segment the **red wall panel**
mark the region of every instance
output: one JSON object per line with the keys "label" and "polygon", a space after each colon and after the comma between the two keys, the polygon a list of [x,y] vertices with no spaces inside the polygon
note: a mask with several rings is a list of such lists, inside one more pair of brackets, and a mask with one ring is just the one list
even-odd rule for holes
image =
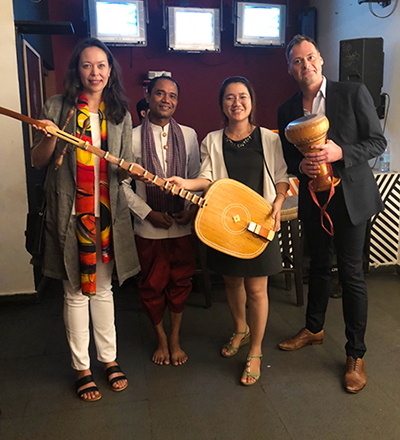
{"label": "red wall panel", "polygon": [[[289,76],[283,48],[238,48],[233,46],[233,31],[231,1],[224,1],[223,19],[224,29],[221,40],[222,49],[220,54],[200,54],[166,53],[166,33],[162,28],[163,21],[161,0],[149,0],[148,46],[144,48],[135,47],[131,48],[111,47],[110,49],[121,66],[125,89],[131,103],[130,108],[135,124],[138,120],[135,108],[136,102],[144,96],[143,83],[149,70],[162,71],[170,71],[181,87],[181,95],[175,117],[178,122],[193,127],[198,133],[200,141],[209,131],[221,128],[221,118],[218,105],[218,92],[220,84],[226,77],[236,75],[244,76],[252,82],[257,94],[257,121],[260,125],[272,128],[276,127],[277,107],[297,90],[294,80]],[[79,39],[86,36],[86,24],[84,20],[84,0],[48,0],[51,20],[72,21],[77,34],[73,36],[53,36],[53,45],[57,92],[61,94],[63,77],[71,52]],[[295,33],[296,16],[300,9],[308,6],[308,1],[303,0],[271,1],[271,3],[282,3],[288,6],[287,42]],[[217,0],[190,1],[190,6],[219,7],[221,3]],[[180,3],[166,0],[167,5],[176,5]]]}

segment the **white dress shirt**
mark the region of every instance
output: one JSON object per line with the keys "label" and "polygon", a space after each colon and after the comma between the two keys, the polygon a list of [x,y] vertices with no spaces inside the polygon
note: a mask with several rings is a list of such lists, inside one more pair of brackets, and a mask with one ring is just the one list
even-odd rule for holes
{"label": "white dress shirt", "polygon": [[312,108],[312,112],[310,113],[307,109],[303,109],[305,117],[311,114],[319,114],[325,115],[326,113],[326,79],[323,75],[323,80],[320,88],[318,92],[313,101]]}

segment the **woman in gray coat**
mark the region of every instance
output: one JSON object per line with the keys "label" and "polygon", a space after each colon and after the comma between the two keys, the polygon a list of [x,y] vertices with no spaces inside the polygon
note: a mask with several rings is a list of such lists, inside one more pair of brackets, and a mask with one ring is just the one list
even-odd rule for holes
{"label": "woman in gray coat", "polygon": [[[91,375],[89,352],[89,321],[91,317],[98,361],[103,362],[110,388],[114,391],[123,391],[129,383],[116,362],[117,355],[113,297],[111,283],[114,266],[120,283],[140,272],[129,212],[119,179],[117,167],[90,153],[67,145],[44,130],[37,133],[32,151],[32,162],[35,168],[48,167],[45,185],[47,209],[46,218],[45,250],[43,271],[46,276],[63,280],[64,296],[64,320],[72,357],[72,366],[77,372],[76,392],[82,400],[92,402],[100,399],[101,395]],[[131,118],[121,85],[119,67],[107,47],[97,39],[84,39],[77,45],[72,55],[64,81],[64,95],[55,95],[47,101],[42,112],[42,120],[46,125],[57,126],[120,158],[131,161]],[[61,157],[63,165],[58,165]]]}

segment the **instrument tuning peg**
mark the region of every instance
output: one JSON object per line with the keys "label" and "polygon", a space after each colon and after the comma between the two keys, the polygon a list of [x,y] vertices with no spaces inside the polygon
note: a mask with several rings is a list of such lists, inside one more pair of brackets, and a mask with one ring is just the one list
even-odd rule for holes
{"label": "instrument tuning peg", "polygon": [[[64,157],[67,151],[68,145],[69,144],[66,144],[63,149],[60,155],[56,161],[55,164],[55,170],[58,170],[62,165]],[[73,106],[69,111],[66,119],[61,130],[64,131],[66,127],[70,121],[73,115],[74,115],[75,109]],[[57,141],[57,143],[59,139],[58,137]]]}

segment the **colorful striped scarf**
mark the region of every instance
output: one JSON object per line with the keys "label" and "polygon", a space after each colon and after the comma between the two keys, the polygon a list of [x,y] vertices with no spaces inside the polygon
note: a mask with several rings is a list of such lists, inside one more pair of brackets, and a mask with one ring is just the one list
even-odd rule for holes
{"label": "colorful striped scarf", "polygon": [[[185,178],[186,162],[186,150],[184,137],[179,124],[171,117],[169,126],[167,144],[168,148],[166,151],[167,169],[165,175],[161,166],[159,158],[156,151],[154,136],[150,123],[148,114],[142,123],[141,131],[143,167],[151,173],[163,178],[167,177],[178,176]],[[153,210],[170,214],[181,212],[184,208],[184,200],[179,197],[175,197],[171,194],[167,194],[161,191],[157,186],[151,185],[146,185],[146,200],[148,204]]]}
{"label": "colorful striped scarf", "polygon": [[[77,231],[81,277],[81,288],[84,295],[91,296],[96,294],[96,234],[95,211],[95,187],[94,158],[92,153],[81,149],[77,149],[77,181],[76,204]],[[113,254],[111,242],[111,218],[108,175],[107,170],[107,163],[104,159],[100,159],[100,166],[99,183],[101,238],[102,262],[107,263],[113,259]],[[86,123],[86,119],[90,118],[87,98],[82,92],[78,99],[77,112],[77,137],[92,144],[91,125]],[[98,110],[100,122],[101,136],[101,149],[107,151],[106,119],[104,113],[104,102],[102,101]]]}

